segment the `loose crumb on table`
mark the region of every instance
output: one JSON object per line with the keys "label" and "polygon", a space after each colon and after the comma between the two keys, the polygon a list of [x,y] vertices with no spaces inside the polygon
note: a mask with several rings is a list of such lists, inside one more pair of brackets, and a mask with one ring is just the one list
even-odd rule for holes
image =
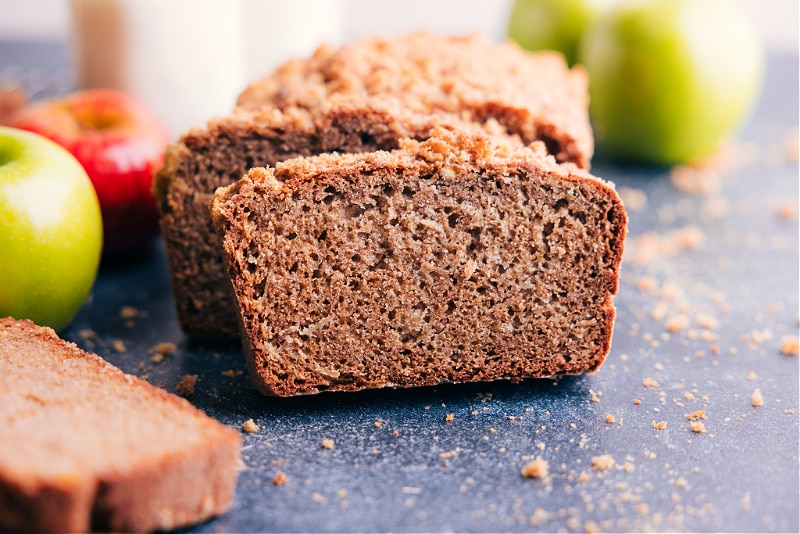
{"label": "loose crumb on table", "polygon": [[176,387],[178,393],[185,397],[187,397],[193,394],[195,390],[195,386],[198,379],[198,375],[185,374],[181,377]]}
{"label": "loose crumb on table", "polygon": [[521,471],[521,475],[526,478],[536,478],[541,479],[547,477],[549,470],[549,462],[539,457],[537,457],[524,465]]}

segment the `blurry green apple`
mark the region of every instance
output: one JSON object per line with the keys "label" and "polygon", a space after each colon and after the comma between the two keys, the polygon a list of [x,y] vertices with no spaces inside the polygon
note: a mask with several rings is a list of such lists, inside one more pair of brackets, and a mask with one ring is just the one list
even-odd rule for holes
{"label": "blurry green apple", "polygon": [[40,135],[13,128],[0,127],[0,271],[2,278],[0,285],[0,317],[9,316],[19,319],[26,319],[60,330],[70,323],[87,298],[97,274],[103,238],[100,208],[93,186],[80,163],[65,149]]}
{"label": "blurry green apple", "polygon": [[508,26],[508,36],[522,47],[529,50],[554,50],[562,52],[570,65],[575,64],[578,43],[587,24],[616,4],[620,0],[515,0],[512,6]]}
{"label": "blurry green apple", "polygon": [[677,164],[700,158],[713,152],[720,144],[748,115],[760,92],[764,66],[762,46],[747,18],[734,3],[728,0],[640,0],[621,4],[609,13],[588,26],[580,44],[578,61],[584,65],[590,75],[591,115],[599,147],[619,157],[657,164]]}

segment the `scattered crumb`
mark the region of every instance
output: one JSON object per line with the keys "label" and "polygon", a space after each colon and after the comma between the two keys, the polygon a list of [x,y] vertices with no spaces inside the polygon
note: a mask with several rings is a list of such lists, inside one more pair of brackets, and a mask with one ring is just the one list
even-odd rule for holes
{"label": "scattered crumb", "polygon": [[665,324],[666,329],[670,332],[675,332],[686,329],[690,324],[688,316],[684,315],[676,315],[676,316],[669,318]]}
{"label": "scattered crumb", "polygon": [[762,395],[760,391],[760,389],[756,388],[758,389],[755,389],[752,395],[752,405],[755,407],[759,407],[763,405],[764,400]]}
{"label": "scattered crumb", "polygon": [[453,421],[455,416],[453,413],[450,413],[446,415],[445,420],[447,422],[451,422]]}
{"label": "scattered crumb", "polygon": [[655,422],[657,421],[653,420],[652,425],[655,430],[662,430],[666,429],[667,425],[666,421]]}
{"label": "scattered crumb", "polygon": [[176,387],[176,388],[180,395],[187,397],[193,394],[195,390],[195,386],[199,375],[194,375],[186,374],[181,377]]}
{"label": "scattered crumb", "polygon": [[746,379],[749,381],[753,381],[757,379],[757,374],[753,371],[752,371],[747,375]]}
{"label": "scattered crumb", "polygon": [[751,507],[751,496],[749,492],[746,492],[742,499],[741,498],[740,504],[741,508],[745,511],[749,511]]}
{"label": "scattered crumb", "polygon": [[323,439],[322,442],[322,447],[329,450],[334,448],[335,444],[334,440],[332,439]]}
{"label": "scattered crumb", "polygon": [[798,355],[798,352],[800,352],[800,341],[797,336],[788,336],[783,338],[781,345],[780,352],[782,355],[791,356]]}
{"label": "scattered crumb", "polygon": [[382,426],[381,422],[376,420],[374,424],[375,428],[381,428]]}
{"label": "scattered crumb", "polygon": [[529,462],[522,468],[521,473],[522,476],[528,478],[536,478],[541,479],[547,477],[549,470],[549,463],[540,457],[538,457]]}
{"label": "scattered crumb", "polygon": [[692,420],[694,421],[690,421],[689,425],[692,432],[699,433],[707,433],[707,430],[704,423],[701,421],[696,421]]}
{"label": "scattered crumb", "polygon": [[596,456],[592,458],[592,470],[603,471],[613,468],[615,464],[614,458],[611,455],[605,454],[607,455],[602,455]]}
{"label": "scattered crumb", "polygon": [[650,293],[655,292],[657,286],[657,282],[654,278],[650,277],[642,277],[637,280],[636,284],[637,288],[644,292]]}
{"label": "scattered crumb", "polygon": [[707,419],[706,410],[698,410],[692,413],[686,414],[684,416],[687,420],[694,421],[702,419],[704,420]]}
{"label": "scattered crumb", "polygon": [[636,397],[633,401],[633,404],[638,406],[639,405],[641,404],[641,400],[637,398]]}
{"label": "scattered crumb", "polygon": [[539,526],[547,520],[548,514],[545,510],[540,507],[537,507],[533,514],[530,517],[528,521],[529,525],[534,526]]}
{"label": "scattered crumb", "polygon": [[126,352],[126,347],[123,341],[119,339],[115,339],[114,341],[113,339],[112,345],[113,349],[117,352],[122,353]]}
{"label": "scattered crumb", "polygon": [[176,351],[176,347],[175,343],[169,342],[161,342],[154,346],[152,350],[155,353],[166,355],[170,354],[174,354]]}
{"label": "scattered crumb", "polygon": [[244,422],[242,427],[244,432],[249,433],[253,433],[258,431],[259,430],[259,426],[255,423],[253,419],[251,418]]}
{"label": "scattered crumb", "polygon": [[124,320],[129,319],[133,319],[138,316],[138,311],[135,307],[131,306],[121,306],[119,313],[119,317]]}
{"label": "scattered crumb", "polygon": [[766,341],[772,339],[772,332],[768,329],[759,330],[757,329],[752,330],[752,331],[741,336],[741,338],[746,344],[750,348],[756,348]]}
{"label": "scattered crumb", "polygon": [[279,470],[276,474],[272,481],[275,486],[283,486],[289,484],[290,478],[283,472]]}
{"label": "scattered crumb", "polygon": [[616,422],[616,421],[615,417],[611,414],[610,413],[606,413],[605,415],[605,419],[606,423],[612,424]]}
{"label": "scattered crumb", "polygon": [[639,189],[626,187],[622,187],[618,191],[621,199],[627,210],[634,212],[640,212],[646,209],[648,204],[648,200],[645,192]]}
{"label": "scattered crumb", "polygon": [[238,370],[228,369],[230,370],[222,371],[220,375],[231,378],[244,374],[242,370]]}
{"label": "scattered crumb", "polygon": [[86,328],[88,329],[81,329],[78,333],[78,335],[82,340],[86,340],[91,339],[97,337],[97,336],[96,332],[91,329]]}
{"label": "scattered crumb", "polygon": [[797,211],[794,204],[790,201],[784,201],[779,204],[776,209],[776,213],[778,217],[782,220],[787,221],[792,221],[796,219],[797,215]]}
{"label": "scattered crumb", "polygon": [[684,165],[678,165],[672,168],[670,175],[672,185],[679,191],[687,194],[708,195],[718,192],[722,184],[722,177],[740,157],[741,148],[728,145],[724,145],[711,155]]}
{"label": "scattered crumb", "polygon": [[651,378],[647,377],[642,381],[642,385],[647,388],[659,388],[660,384],[655,380]]}

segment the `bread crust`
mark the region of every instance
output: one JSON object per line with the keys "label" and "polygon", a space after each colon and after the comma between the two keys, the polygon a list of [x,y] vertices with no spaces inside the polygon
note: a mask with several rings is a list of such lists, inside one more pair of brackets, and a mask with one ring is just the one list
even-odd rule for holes
{"label": "bread crust", "polygon": [[527,378],[581,373],[597,369],[609,352],[615,313],[612,298],[616,292],[628,217],[613,187],[577,168],[557,164],[541,145],[513,147],[486,136],[440,131],[424,142],[406,141],[399,150],[357,155],[327,155],[283,161],[274,168],[252,169],[240,181],[215,193],[210,209],[238,305],[250,376],[261,392],[279,396],[391,386],[408,387],[443,383]]}
{"label": "bread crust", "polygon": [[3,438],[0,442],[0,526],[17,531],[56,532],[86,532],[94,530],[147,531],[185,526],[225,512],[230,507],[240,464],[240,434],[212,419],[183,399],[113,367],[97,355],[86,353],[73,344],[60,339],[51,329],[8,318],[0,319],[0,404]]}

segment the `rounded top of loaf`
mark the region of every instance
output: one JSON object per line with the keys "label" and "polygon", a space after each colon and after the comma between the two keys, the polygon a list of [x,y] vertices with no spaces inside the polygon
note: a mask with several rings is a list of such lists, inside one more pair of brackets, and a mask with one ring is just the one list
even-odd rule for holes
{"label": "rounded top of loaf", "polygon": [[238,106],[255,110],[267,103],[283,109],[290,106],[313,107],[322,102],[340,99],[357,101],[376,95],[393,95],[402,100],[404,107],[419,112],[429,112],[436,109],[462,110],[464,106],[494,101],[527,107],[533,104],[542,109],[562,107],[564,100],[586,104],[586,72],[580,67],[569,69],[562,55],[555,52],[527,52],[513,42],[493,43],[478,34],[466,36],[446,36],[419,32],[396,38],[373,37],[336,48],[322,45],[311,58],[288,61],[269,76],[252,83],[239,97]]}
{"label": "rounded top of loaf", "polygon": [[[555,147],[548,147],[560,161],[570,161],[587,169],[594,147],[588,116],[588,78],[581,66],[569,68],[562,55],[555,52],[527,52],[513,42],[493,43],[478,34],[458,37],[419,32],[393,38],[373,37],[338,47],[322,46],[309,58],[289,61],[268,76],[254,82],[240,94],[233,117],[240,122],[269,123],[292,121],[294,126],[313,124],[315,119],[342,108],[378,110],[390,119],[400,117],[409,137],[422,138],[413,118],[445,114],[452,121],[482,123],[496,118],[507,132],[519,136],[526,144],[538,139],[551,139]],[[282,110],[276,117],[274,109]]]}

